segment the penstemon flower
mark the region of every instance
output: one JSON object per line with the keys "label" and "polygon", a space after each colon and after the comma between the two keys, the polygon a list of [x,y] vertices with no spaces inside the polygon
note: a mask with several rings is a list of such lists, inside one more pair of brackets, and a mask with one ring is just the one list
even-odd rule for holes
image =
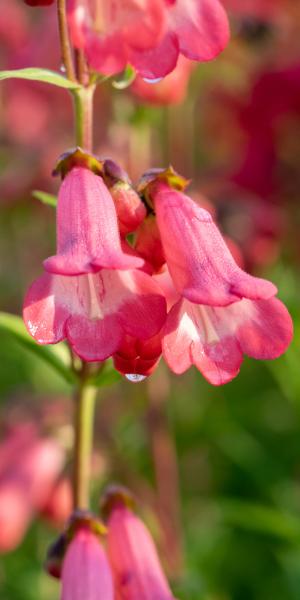
{"label": "penstemon flower", "polygon": [[194,364],[212,385],[221,385],[230,381],[238,374],[244,354],[257,359],[273,359],[279,357],[287,348],[293,336],[292,320],[285,306],[275,297],[278,289],[270,282],[247,274],[236,263],[210,214],[169,183],[166,174],[153,174],[153,179],[144,190],[144,194],[153,205],[167,267],[165,271],[154,277],[164,291],[169,309],[167,320],[161,334],[163,358],[174,373],[181,374]]}
{"label": "penstemon flower", "polygon": [[47,272],[33,283],[25,298],[23,316],[29,332],[39,344],[52,344],[67,338],[76,353],[86,361],[101,361],[116,353],[126,335],[142,340],[150,338],[159,332],[166,319],[165,299],[157,283],[147,274],[133,268],[143,266],[143,260],[132,254],[125,254],[122,250],[116,212],[112,198],[101,177],[84,168],[74,167],[65,178],[60,189],[57,213],[58,254],[46,260],[44,265]]}
{"label": "penstemon flower", "polygon": [[112,0],[69,0],[69,21],[73,42],[76,46],[84,49],[91,67],[109,76],[123,70],[129,62],[143,78],[154,79],[164,77],[174,69],[180,54],[191,60],[202,61],[211,60],[221,52],[227,44],[229,36],[228,20],[224,9],[218,0],[129,0],[113,2]]}
{"label": "penstemon flower", "polygon": [[130,507],[132,501],[126,492],[112,489],[107,495],[103,505],[108,515],[107,522],[108,529],[107,540],[107,551],[113,574],[116,596],[116,600],[175,600],[162,569],[154,542],[146,526]]}

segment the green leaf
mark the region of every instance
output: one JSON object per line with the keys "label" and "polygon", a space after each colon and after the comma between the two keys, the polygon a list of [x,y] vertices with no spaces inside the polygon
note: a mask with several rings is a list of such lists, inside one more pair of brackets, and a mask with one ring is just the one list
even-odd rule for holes
{"label": "green leaf", "polygon": [[57,198],[55,195],[51,194],[39,190],[35,190],[32,192],[32,196],[44,204],[56,208],[57,204]]}
{"label": "green leaf", "polygon": [[131,65],[127,65],[126,69],[124,71],[120,77],[119,79],[113,81],[112,84],[113,87],[119,90],[123,90],[127,88],[132,84],[135,79],[136,75],[136,71],[135,70]]}
{"label": "green leaf", "polygon": [[71,384],[75,383],[77,379],[76,375],[71,371],[67,353],[64,351],[65,346],[61,344],[57,345],[50,345],[46,346],[38,345],[28,333],[21,317],[11,314],[0,312],[0,330],[11,333],[20,344],[28,350],[35,354],[54,368],[65,380],[67,382]]}
{"label": "green leaf", "polygon": [[80,85],[76,82],[71,81],[62,75],[54,71],[48,70],[49,69],[30,67],[32,68],[27,68],[15,70],[0,71],[0,80],[10,79],[15,78],[20,79],[37,81],[47,83],[63,88],[71,90],[79,89]]}
{"label": "green leaf", "polygon": [[227,523],[245,529],[278,537],[291,542],[295,541],[299,542],[300,538],[300,520],[298,516],[280,510],[275,507],[229,498],[219,500],[218,505],[222,519]]}
{"label": "green leaf", "polygon": [[102,387],[109,386],[120,381],[122,378],[120,374],[114,368],[112,361],[107,361],[104,366],[99,372],[94,375],[89,379],[89,383],[97,387]]}

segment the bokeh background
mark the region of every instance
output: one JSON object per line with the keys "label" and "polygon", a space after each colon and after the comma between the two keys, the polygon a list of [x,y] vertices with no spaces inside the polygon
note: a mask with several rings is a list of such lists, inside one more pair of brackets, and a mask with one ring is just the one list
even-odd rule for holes
{"label": "bokeh background", "polygon": [[[116,90],[109,81],[97,91],[95,110],[95,149],[99,155],[120,161],[135,182],[146,168],[171,165],[191,180],[190,194],[214,214],[237,260],[250,272],[271,278],[278,285],[280,298],[287,304],[295,320],[295,340],[286,355],[271,363],[245,360],[238,379],[221,388],[212,388],[195,369],[180,378],[172,377],[163,364],[150,379],[136,385],[109,375],[100,391],[96,417],[93,465],[93,505],[96,511],[101,490],[108,481],[117,481],[129,486],[139,499],[142,514],[155,537],[176,595],[181,600],[298,600],[300,596],[300,397],[299,298],[300,234],[300,6],[298,0],[226,1],[232,23],[232,41],[221,57],[209,64],[197,66],[182,60],[175,72],[160,83],[150,85],[138,80],[126,91]],[[0,325],[0,434],[0,600],[48,600],[59,597],[59,584],[44,573],[41,567],[48,547],[68,514],[70,503],[70,451],[72,442],[70,386],[45,362]],[[41,273],[42,260],[53,253],[55,241],[55,211],[32,197],[32,189],[56,194],[59,182],[50,176],[58,155],[73,146],[71,101],[66,92],[43,84],[13,80],[0,85],[0,310],[20,315],[23,297],[29,283]],[[54,8],[30,10],[20,0],[0,1],[0,69],[40,66],[58,69],[60,64]]]}

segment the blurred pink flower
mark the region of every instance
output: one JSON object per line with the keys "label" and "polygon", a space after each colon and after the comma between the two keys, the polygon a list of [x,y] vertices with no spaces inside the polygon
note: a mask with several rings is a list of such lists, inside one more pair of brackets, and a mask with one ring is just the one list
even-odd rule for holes
{"label": "blurred pink flower", "polygon": [[41,511],[42,516],[52,523],[52,524],[60,526],[64,524],[67,520],[72,511],[73,503],[71,483],[69,479],[62,478],[57,481]]}
{"label": "blurred pink flower", "polygon": [[62,568],[62,587],[61,600],[114,600],[113,583],[110,567],[104,550],[98,538],[90,531],[86,528],[82,528],[77,531],[74,536],[67,549]]}
{"label": "blurred pink flower", "polygon": [[175,600],[161,567],[154,543],[149,532],[141,520],[130,510],[120,503],[112,508],[108,521],[108,538],[107,543],[109,560],[113,571],[116,595],[116,600]]}
{"label": "blurred pink flower", "polygon": [[235,15],[248,16],[261,19],[268,19],[272,20],[280,14],[280,11],[284,9],[287,4],[287,0],[243,0],[241,3],[241,0],[222,0],[223,3],[226,9],[231,12]]}
{"label": "blurred pink flower", "polygon": [[42,511],[50,496],[63,467],[65,457],[62,449],[53,439],[41,437],[37,429],[31,424],[17,425],[4,439],[0,448],[0,551],[5,552],[12,550],[20,543],[29,525],[34,513]]}
{"label": "blurred pink flower", "polygon": [[218,0],[150,0],[118,2],[95,0],[89,3],[85,0],[69,0],[69,21],[74,44],[85,49],[91,67],[109,76],[123,70],[127,63],[131,63],[142,77],[153,79],[164,77],[174,69],[180,53],[192,60],[203,61],[211,60],[222,51],[228,42],[229,34],[228,22],[225,11]]}

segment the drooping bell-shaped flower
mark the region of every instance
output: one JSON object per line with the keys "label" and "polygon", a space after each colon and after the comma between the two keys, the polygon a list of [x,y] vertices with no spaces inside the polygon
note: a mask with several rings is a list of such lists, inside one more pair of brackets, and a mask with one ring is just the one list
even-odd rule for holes
{"label": "drooping bell-shaped flower", "polygon": [[162,335],[163,356],[171,370],[177,374],[181,374],[194,364],[205,378],[213,385],[222,385],[232,380],[239,372],[244,355],[257,359],[275,359],[285,352],[292,339],[293,333],[293,326],[291,318],[285,306],[276,298],[256,300],[243,299],[228,306],[221,307],[195,304],[183,299],[175,304],[168,315],[167,322]]}
{"label": "drooping bell-shaped flower", "polygon": [[67,549],[63,562],[61,578],[62,584],[61,600],[114,600],[113,582],[110,567],[104,549],[95,534],[91,532],[88,528],[80,528],[75,534]]}
{"label": "drooping bell-shaped flower", "polygon": [[222,51],[228,42],[229,34],[228,20],[224,9],[218,0],[118,0],[117,2],[100,0],[71,0],[69,6],[69,23],[74,44],[85,49],[89,62],[93,68],[110,76],[124,69],[127,63],[131,63],[142,77],[153,79],[164,77],[174,69],[180,53],[191,60],[204,61],[210,60]]}
{"label": "drooping bell-shaped flower", "polygon": [[69,0],[68,7],[70,29],[73,42],[75,46],[85,48],[90,63],[93,68],[109,75],[123,70],[129,60],[129,56],[132,51],[144,51],[155,46],[161,39],[166,29],[166,12],[163,0]]}
{"label": "drooping bell-shaped flower", "polygon": [[120,501],[113,502],[109,510],[107,546],[109,560],[112,568],[117,600],[174,600],[171,590],[162,569],[152,537],[142,521],[134,513],[120,498]]}
{"label": "drooping bell-shaped flower", "polygon": [[142,260],[123,253],[119,234],[117,217],[112,197],[102,178],[85,167],[74,167],[66,176],[60,188],[58,200],[57,215],[57,255],[44,260],[44,267],[48,272],[63,275],[78,275],[98,272],[101,268],[112,269],[128,269],[142,267]]}
{"label": "drooping bell-shaped flower", "polygon": [[214,306],[225,306],[244,298],[255,300],[267,299],[275,295],[277,291],[275,286],[271,282],[251,276],[237,266],[220,232],[207,211],[201,208],[186,195],[170,187],[166,183],[158,181],[153,187],[151,192],[154,205],[163,248],[168,268],[176,290],[185,298],[191,302]]}
{"label": "drooping bell-shaped flower", "polygon": [[41,344],[56,343],[67,338],[75,352],[86,361],[102,361],[117,352],[124,336],[128,335],[141,340],[150,338],[159,332],[166,319],[166,302],[160,287],[149,275],[137,270],[124,271],[104,269],[98,273],[72,277],[44,274],[33,283],[25,298],[23,315],[26,327],[34,339]]}

